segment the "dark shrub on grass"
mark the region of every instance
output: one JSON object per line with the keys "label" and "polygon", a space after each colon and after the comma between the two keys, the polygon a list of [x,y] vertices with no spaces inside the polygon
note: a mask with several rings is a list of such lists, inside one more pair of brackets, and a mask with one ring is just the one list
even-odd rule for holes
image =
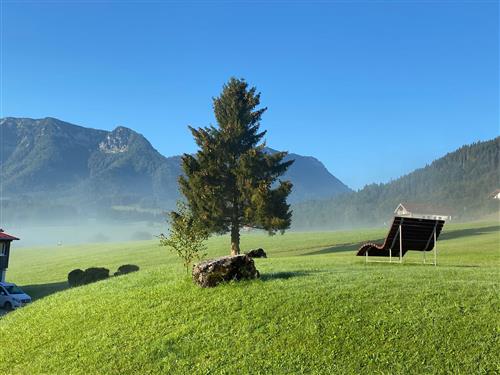
{"label": "dark shrub on grass", "polygon": [[83,270],[79,269],[75,269],[68,273],[68,282],[71,287],[82,285],[84,283],[84,279],[85,273]]}
{"label": "dark shrub on grass", "polygon": [[85,270],[84,280],[85,285],[86,284],[101,280],[106,279],[109,277],[109,269],[97,267],[92,267]]}
{"label": "dark shrub on grass", "polygon": [[71,287],[92,283],[109,277],[109,270],[105,268],[96,267],[92,267],[83,271],[79,269],[72,270],[68,275],[68,282]]}
{"label": "dark shrub on grass", "polygon": [[267,258],[267,253],[266,255],[265,251],[262,248],[251,250],[247,253],[246,253],[249,257],[254,258]]}
{"label": "dark shrub on grass", "polygon": [[123,265],[118,268],[117,272],[114,273],[114,276],[118,276],[126,274],[133,272],[135,272],[139,270],[139,266],[131,264],[125,264],[127,265]]}

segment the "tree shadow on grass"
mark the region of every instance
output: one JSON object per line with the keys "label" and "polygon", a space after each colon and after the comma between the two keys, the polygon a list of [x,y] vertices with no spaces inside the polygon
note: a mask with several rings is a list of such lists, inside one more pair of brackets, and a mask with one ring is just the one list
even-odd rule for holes
{"label": "tree shadow on grass", "polygon": [[345,243],[317,250],[302,254],[303,255],[320,255],[334,253],[348,252],[352,252],[356,251],[364,244],[369,242],[378,243],[382,244],[384,241],[383,237],[382,239],[369,240],[355,243]]}
{"label": "tree shadow on grass", "polygon": [[65,281],[63,282],[56,282],[52,283],[40,284],[25,285],[21,286],[22,289],[35,300],[45,297],[52,294],[69,288],[69,284]]}
{"label": "tree shadow on grass", "polygon": [[455,239],[463,237],[476,236],[486,234],[493,232],[500,232],[500,225],[492,225],[490,226],[474,228],[469,228],[457,230],[446,231],[445,227],[438,240],[448,240]]}
{"label": "tree shadow on grass", "polygon": [[313,274],[321,272],[322,271],[289,271],[287,272],[277,272],[271,273],[261,274],[260,278],[262,281],[281,280],[286,280],[291,278],[309,276]]}

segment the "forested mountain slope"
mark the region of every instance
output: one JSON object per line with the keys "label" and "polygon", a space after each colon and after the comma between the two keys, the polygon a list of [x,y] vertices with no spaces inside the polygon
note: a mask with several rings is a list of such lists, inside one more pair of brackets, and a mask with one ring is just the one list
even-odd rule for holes
{"label": "forested mountain slope", "polygon": [[452,152],[424,167],[388,183],[367,185],[359,191],[342,195],[332,199],[306,202],[294,206],[294,228],[299,229],[331,229],[355,226],[366,226],[379,225],[389,221],[398,202],[416,202],[446,207],[453,212],[454,219],[470,219],[498,210],[498,200],[490,199],[489,194],[500,186],[499,158],[500,148],[500,136],[492,140],[464,146]]}

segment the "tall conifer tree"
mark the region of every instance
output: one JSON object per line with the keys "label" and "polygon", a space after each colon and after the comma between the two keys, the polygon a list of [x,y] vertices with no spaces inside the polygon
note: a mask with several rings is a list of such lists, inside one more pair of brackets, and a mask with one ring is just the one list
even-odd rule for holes
{"label": "tall conifer tree", "polygon": [[278,181],[279,177],[284,174],[293,161],[282,162],[287,152],[268,153],[265,149],[265,143],[261,141],[267,132],[259,130],[261,117],[267,108],[257,108],[260,104],[260,96],[255,87],[249,88],[246,80],[233,78],[223,86],[221,95],[213,99],[213,107],[218,126],[212,126],[196,129],[189,127],[199,148],[195,155],[183,154],[182,165],[185,175],[180,177],[180,188],[186,199],[190,208],[209,232],[220,234],[231,232],[231,255],[240,254],[240,228],[247,227],[263,229],[274,235],[278,230],[282,232],[290,227],[292,214],[286,200],[292,188],[290,181]]}

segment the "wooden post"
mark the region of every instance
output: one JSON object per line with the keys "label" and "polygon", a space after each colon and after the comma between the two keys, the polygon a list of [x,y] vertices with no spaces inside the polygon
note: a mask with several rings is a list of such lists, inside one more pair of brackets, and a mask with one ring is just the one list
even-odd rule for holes
{"label": "wooden post", "polygon": [[436,231],[436,227],[434,230],[434,264],[436,267],[437,263],[437,246],[436,242],[437,238]]}
{"label": "wooden post", "polygon": [[400,247],[399,258],[399,262],[402,263],[402,227],[400,223],[399,227],[399,231]]}

